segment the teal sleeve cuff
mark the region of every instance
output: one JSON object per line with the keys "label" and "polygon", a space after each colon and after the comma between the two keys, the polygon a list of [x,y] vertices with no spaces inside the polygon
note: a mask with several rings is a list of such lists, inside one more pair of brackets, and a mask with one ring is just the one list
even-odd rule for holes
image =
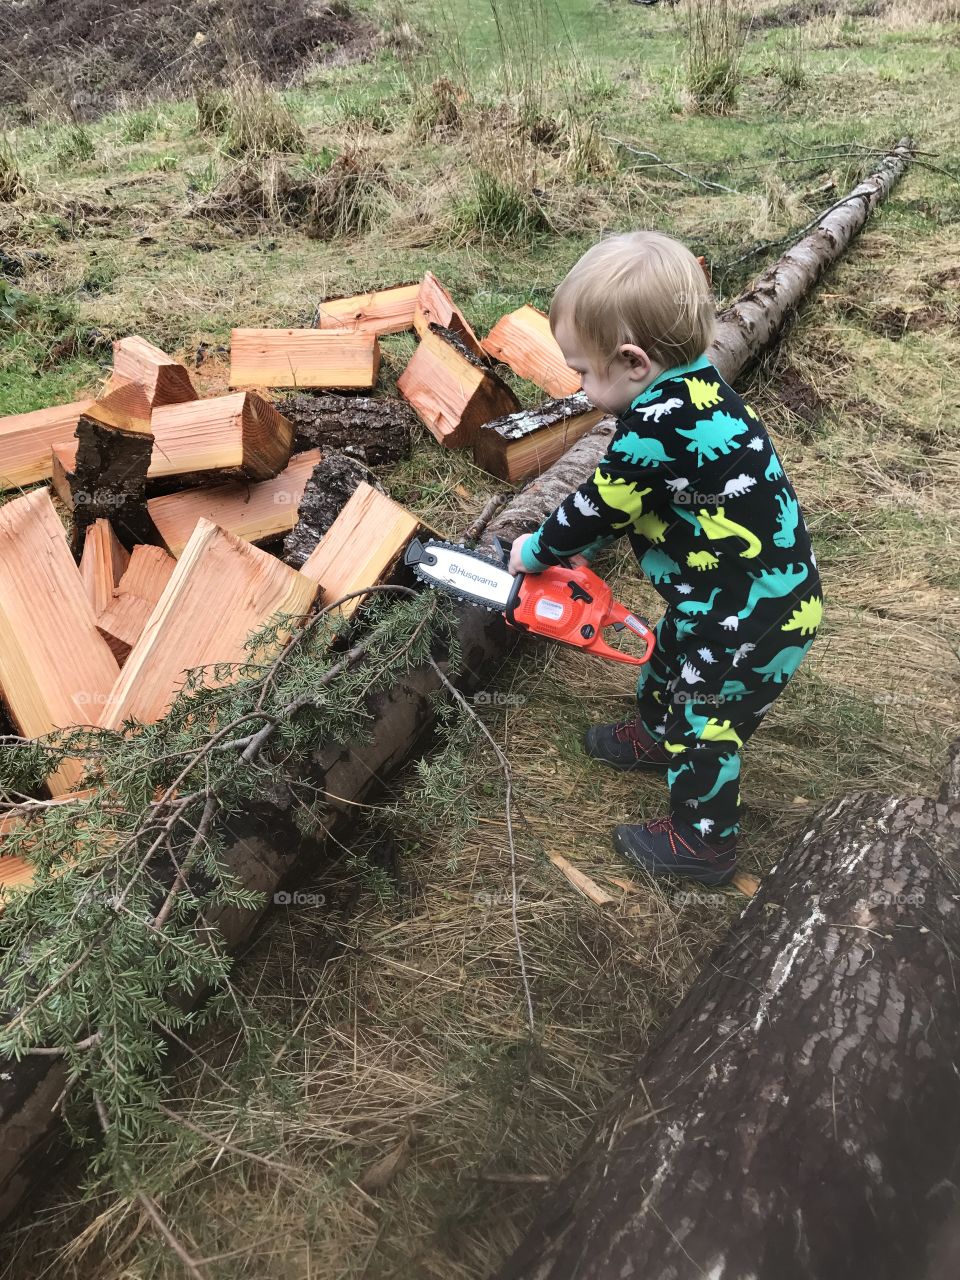
{"label": "teal sleeve cuff", "polygon": [[534,548],[539,549],[539,531],[523,542],[520,551],[520,559],[525,571],[530,572],[541,572],[549,566],[538,559]]}

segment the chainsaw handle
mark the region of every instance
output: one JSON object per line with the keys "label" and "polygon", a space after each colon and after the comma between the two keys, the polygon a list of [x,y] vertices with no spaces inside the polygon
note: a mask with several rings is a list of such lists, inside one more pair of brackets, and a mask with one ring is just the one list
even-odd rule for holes
{"label": "chainsaw handle", "polygon": [[[584,647],[593,654],[631,665],[642,665],[649,661],[655,647],[655,638],[653,630],[621,604],[614,600],[604,617],[602,627],[594,638]],[[642,640],[645,646],[643,656],[636,656],[614,648],[606,643],[603,637],[603,630],[612,625],[627,628]]]}

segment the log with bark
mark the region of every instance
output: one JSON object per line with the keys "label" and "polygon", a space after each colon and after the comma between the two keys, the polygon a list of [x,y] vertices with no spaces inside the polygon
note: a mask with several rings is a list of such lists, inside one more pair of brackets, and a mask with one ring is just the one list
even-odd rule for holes
{"label": "log with bark", "polygon": [[474,459],[477,465],[490,474],[513,483],[519,483],[546,470],[579,439],[593,428],[603,415],[601,410],[595,409],[583,392],[562,398],[549,400],[535,408],[516,412],[481,425],[474,441]]}
{"label": "log with bark", "polygon": [[370,467],[391,465],[409,456],[412,436],[417,420],[416,415],[408,404],[399,398],[335,395],[311,395],[297,394],[286,397],[278,403],[279,409],[292,424],[295,432],[294,447],[297,451],[313,448],[336,451],[350,455]]}
{"label": "log with bark", "polygon": [[300,569],[330,528],[360,483],[364,482],[383,493],[383,488],[369,469],[354,457],[333,450],[324,453],[309,477],[297,513],[297,523],[284,539],[283,560],[296,569]]}
{"label": "log with bark", "polygon": [[[386,693],[371,698],[367,741],[345,750],[341,744],[318,745],[309,766],[329,802],[322,830],[308,846],[297,835],[292,816],[279,797],[276,804],[252,806],[246,813],[231,815],[232,836],[225,848],[224,861],[248,887],[270,893],[293,864],[299,847],[303,866],[317,863],[328,837],[333,842],[355,821],[356,805],[374,794],[409,758],[436,720],[433,699],[440,683],[433,669],[423,666]],[[63,1087],[63,1066],[47,1057],[5,1064],[0,1072],[0,1219],[10,1214],[37,1179],[49,1174],[50,1138],[60,1125],[55,1103]],[[536,481],[526,486],[489,525],[481,545],[488,545],[494,534],[506,542],[536,527],[596,465],[609,443],[613,425],[605,419]],[[467,692],[489,677],[491,665],[508,653],[517,639],[498,615],[465,606],[460,615],[458,638],[462,654],[460,685]],[[736,303],[720,320],[717,347],[711,352],[726,378],[733,380],[756,351],[739,346],[727,325],[740,327]],[[223,911],[217,921],[229,946],[236,947],[254,930],[262,912]],[[772,300],[779,325],[803,298],[794,289],[788,297]],[[753,331],[758,343],[772,339],[773,327],[756,324]],[[898,150],[899,172],[908,159],[906,142]],[[958,752],[953,776],[960,778],[960,756]],[[877,196],[878,201],[892,184],[892,179]]]}
{"label": "log with bark", "polygon": [[960,947],[960,793],[953,791],[945,804],[931,798],[860,794],[826,807],[783,855],[644,1057],[630,1086],[614,1101],[565,1180],[547,1198],[519,1249],[497,1273],[496,1280],[616,1280],[628,1275],[650,1280],[850,1280],[920,1280],[928,1271],[928,1250],[955,1212],[960,1113],[955,1101],[960,1060],[960,999],[953,970]]}
{"label": "log with bark", "polygon": [[78,559],[82,551],[87,527],[100,519],[109,519],[120,541],[128,548],[150,538],[150,523],[146,508],[146,481],[154,439],[143,420],[135,396],[130,395],[134,407],[128,415],[115,398],[99,401],[81,414],[76,430],[77,446],[71,481],[73,520],[72,551]]}

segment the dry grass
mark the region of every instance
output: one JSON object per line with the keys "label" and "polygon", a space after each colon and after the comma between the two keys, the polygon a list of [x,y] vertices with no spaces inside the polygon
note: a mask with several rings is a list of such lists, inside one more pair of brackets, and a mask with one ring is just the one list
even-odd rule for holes
{"label": "dry grass", "polygon": [[718,114],[729,112],[736,103],[742,76],[741,67],[745,34],[745,13],[742,0],[684,0],[678,11],[679,22],[685,43],[686,88],[698,109]]}

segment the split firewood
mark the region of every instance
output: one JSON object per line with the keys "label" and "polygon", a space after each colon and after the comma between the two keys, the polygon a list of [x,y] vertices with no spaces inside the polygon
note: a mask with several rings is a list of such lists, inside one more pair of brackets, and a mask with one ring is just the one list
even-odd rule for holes
{"label": "split firewood", "polygon": [[150,525],[146,510],[146,481],[153,445],[147,408],[145,426],[142,416],[146,402],[136,384],[130,384],[90,407],[80,416],[76,431],[77,446],[71,489],[74,520],[72,549],[76,557],[81,552],[87,527],[103,517],[109,519],[122,543],[128,547],[149,538]]}
{"label": "split firewood", "polygon": [[107,604],[97,615],[97,629],[107,642],[118,662],[122,665],[142,632],[150,615],[157,604],[176,566],[176,560],[162,548],[140,544],[132,550],[128,564]]}
{"label": "split firewood", "polygon": [[486,354],[480,341],[464,316],[454,303],[450,295],[431,272],[427,271],[421,283],[414,315],[414,326],[421,339],[434,325],[453,331],[472,355],[486,363]]}
{"label": "split firewood", "polygon": [[241,391],[221,396],[160,407],[153,412],[152,423],[154,443],[148,475],[150,483],[176,478],[180,485],[245,479],[264,480],[274,477],[285,467],[290,457],[293,441],[293,425],[264,399],[252,392]]}
{"label": "split firewood", "polygon": [[474,460],[479,467],[498,478],[514,483],[521,483],[542,473],[575,443],[598,423],[603,415],[601,410],[595,409],[581,391],[565,398],[549,400],[533,409],[522,410],[480,425],[474,444]]}
{"label": "split firewood", "polygon": [[114,343],[113,375],[106,389],[133,383],[142,387],[151,410],[162,406],[197,399],[197,394],[186,368],[142,337],[130,336]]}
{"label": "split firewood", "polygon": [[373,474],[365,465],[348,455],[331,450],[323,454],[322,459],[314,468],[308,480],[299,504],[296,524],[284,539],[283,558],[286,563],[297,569],[301,568],[330,528],[360,483],[366,483],[381,492],[385,492]]}
{"label": "split firewood", "polygon": [[578,891],[596,905],[601,907],[615,904],[618,900],[615,896],[608,893],[589,877],[562,855],[548,852],[548,857],[550,861]]}
{"label": "split firewood", "polygon": [[0,418],[0,490],[22,487],[51,476],[52,468],[51,446],[72,439],[82,413],[91,406],[93,400],[81,400],[69,404]]}
{"label": "split firewood", "polygon": [[331,329],[235,329],[232,334],[230,387],[277,387],[369,390],[375,386],[380,362],[380,350],[375,334]]}
{"label": "split firewood", "polygon": [[81,577],[94,614],[98,617],[112,600],[114,592],[130,560],[130,555],[120,542],[108,520],[102,519],[87,527],[80,565]]}
{"label": "split firewood", "polygon": [[451,341],[451,331],[432,326],[422,337],[413,356],[397,383],[398,390],[413,407],[439,443],[449,448],[472,448],[481,423],[518,411],[520,406],[515,396],[502,380],[464,347]]}
{"label": "split firewood", "polygon": [[53,444],[50,449],[50,465],[49,470],[52,486],[57,495],[67,508],[72,511],[74,506],[73,489],[75,474],[77,443],[76,438],[61,443]]}
{"label": "split firewood", "polygon": [[346,453],[369,466],[391,465],[409,456],[412,436],[417,419],[411,407],[401,399],[393,397],[380,398],[331,394],[316,395],[296,394],[285,397],[278,404],[279,411],[292,422],[295,432],[294,449],[299,451],[314,447]]}
{"label": "split firewood", "polygon": [[[96,620],[79,570],[70,553],[65,532],[46,489],[40,489],[0,506],[0,693],[18,733],[35,738],[56,729],[95,722],[117,676],[118,665],[96,628]],[[83,769],[79,762],[66,761],[46,780],[52,795],[59,795],[75,787]]]}
{"label": "split firewood", "polygon": [[292,455],[287,467],[272,479],[250,484],[236,482],[200,489],[192,489],[148,500],[147,507],[150,518],[168,551],[176,557],[180,556],[201,519],[209,520],[241,539],[256,544],[267,542],[288,533],[296,524],[298,509],[309,477],[322,456],[318,449]]}
{"label": "split firewood", "polygon": [[527,304],[501,318],[483,341],[482,346],[486,354],[508,365],[516,374],[533,382],[554,397],[571,396],[581,389],[582,377],[566,364],[562,352],[551,331],[548,316],[531,305]]}
{"label": "split firewood", "polygon": [[[316,582],[206,520],[200,520],[163,593],[112,688],[101,725],[117,730],[126,718],[150,723],[165,715],[183,681],[184,670],[210,664],[242,664],[250,658],[246,643],[251,634],[264,628],[278,614],[303,615],[310,609],[317,589]],[[237,678],[232,671],[226,681]]]}
{"label": "split firewood", "polygon": [[145,387],[138,382],[112,377],[106,384],[101,395],[97,399],[94,406],[96,419],[109,426],[128,431],[149,432],[153,408]]}
{"label": "split firewood", "polygon": [[[382,580],[420,527],[418,518],[386,495],[361,482],[326,534],[302,566],[301,573],[320,585],[319,604],[323,606],[349,593]],[[363,601],[358,597],[344,604],[338,612],[345,616],[350,616]]]}
{"label": "split firewood", "polygon": [[320,304],[317,310],[318,327],[322,329],[339,328],[378,335],[401,332],[413,327],[415,311],[421,287],[420,281],[362,295],[330,299]]}

